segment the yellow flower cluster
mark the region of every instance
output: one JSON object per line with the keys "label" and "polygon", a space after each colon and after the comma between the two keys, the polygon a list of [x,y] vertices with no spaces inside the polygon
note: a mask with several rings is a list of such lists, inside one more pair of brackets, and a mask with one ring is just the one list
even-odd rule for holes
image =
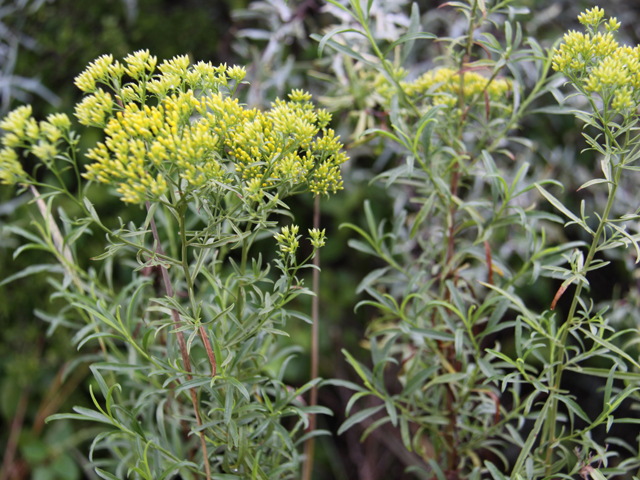
{"label": "yellow flower cluster", "polygon": [[[245,108],[232,95],[247,73],[243,67],[213,66],[203,61],[191,66],[188,56],[179,56],[163,62],[156,68],[157,60],[146,51],[139,51],[125,57],[123,65],[108,54],[95,60],[76,79],[76,85],[88,95],[76,106],[75,114],[81,124],[104,129],[107,138],[88,151],[87,156],[92,161],[84,175],[86,179],[116,186],[124,202],[141,203],[150,198],[157,199],[171,190],[185,197],[197,189],[226,192],[230,189],[249,201],[261,202],[269,189],[277,196],[287,193],[309,190],[316,194],[327,194],[342,189],[340,166],[347,158],[334,131],[327,128],[332,116],[324,110],[316,110],[311,102],[311,95],[301,90],[294,90],[287,101],[278,100],[265,112]],[[31,116],[31,107],[21,107],[8,115],[0,124],[5,133],[1,141],[5,148],[0,155],[3,181],[14,183],[25,176],[14,148],[25,148],[47,165],[58,156],[58,144],[63,140],[69,141],[70,120],[64,115],[52,115],[39,124]],[[99,84],[109,87],[112,93],[102,89]]]}
{"label": "yellow flower cluster", "polygon": [[279,247],[280,251],[283,256],[287,254],[294,256],[299,246],[299,240],[300,236],[298,235],[299,227],[296,225],[291,225],[291,227],[285,226],[281,228],[281,233],[276,233],[274,236]]}
{"label": "yellow flower cluster", "polygon": [[[326,111],[314,109],[310,95],[300,90],[291,92],[288,101],[277,100],[267,112],[247,109],[228,94],[230,80],[236,87],[246,74],[244,67],[214,66],[201,62],[191,66],[187,56],[178,56],[159,65],[160,74],[152,75],[156,61],[145,52],[138,52],[124,59],[127,67],[116,68],[111,57],[98,59],[77,79],[77,83],[92,93],[77,106],[76,115],[82,124],[103,127],[108,138],[89,151],[87,156],[96,162],[87,167],[86,179],[116,185],[125,202],[140,203],[148,198],[162,196],[171,185],[181,191],[205,188],[212,190],[231,185],[242,192],[242,197],[261,202],[267,189],[308,189],[317,194],[328,194],[342,188],[340,166],[347,158],[335,133],[326,127],[332,118]],[[138,81],[126,84],[116,91],[117,106],[111,96],[94,85],[111,81],[114,86],[120,85],[120,77],[114,79],[122,70]],[[150,93],[157,98],[157,105],[147,106],[145,95]]]}
{"label": "yellow flower cluster", "polygon": [[87,157],[96,161],[87,166],[86,178],[103,183],[118,185],[117,191],[122,194],[125,202],[140,203],[151,197],[159,197],[168,190],[167,177],[175,175],[192,187],[200,187],[212,180],[225,181],[224,169],[216,159],[215,153],[219,153],[218,139],[203,122],[191,122],[190,119],[196,105],[200,103],[191,90],[166,97],[158,106],[140,108],[137,103],[128,103],[125,108],[110,119],[105,129],[106,141],[89,150]]}
{"label": "yellow flower cluster", "polygon": [[[552,68],[566,75],[587,93],[598,93],[615,111],[624,112],[637,106],[640,90],[640,47],[620,46],[612,34],[619,29],[620,23],[614,17],[604,22],[604,11],[596,7],[581,14],[577,19],[588,28],[586,33],[571,31],[564,35],[562,45],[554,51]],[[606,32],[598,31],[601,24],[604,24]]]}
{"label": "yellow flower cluster", "polygon": [[100,128],[104,128],[107,120],[111,115],[113,110],[113,101],[111,95],[100,88],[98,88],[93,94],[85,97],[80,103],[76,105],[75,114],[81,124],[88,126],[92,126]]}
{"label": "yellow flower cluster", "polygon": [[50,163],[58,155],[60,142],[69,136],[69,131],[71,123],[68,117],[63,114],[53,114],[48,116],[46,120],[39,123],[31,117],[32,111],[31,106],[22,106],[11,112],[0,122],[0,128],[5,132],[0,141],[4,147],[0,150],[0,180],[6,184],[14,184],[25,180],[27,176],[19,162],[18,148],[29,151],[46,164]]}
{"label": "yellow flower cluster", "polygon": [[[280,254],[283,259],[287,257],[293,262],[295,257],[296,252],[299,246],[300,235],[298,235],[299,229],[300,228],[296,225],[282,227],[280,233],[275,233],[274,237],[278,245]],[[308,230],[310,242],[315,249],[318,249],[324,246],[326,241],[325,230],[320,230],[315,228]]]}
{"label": "yellow flower cluster", "polygon": [[13,148],[5,147],[0,150],[0,183],[7,185],[13,185],[21,182],[26,176],[26,175],[18,159],[17,153]]}
{"label": "yellow flower cluster", "polygon": [[325,229],[321,230],[314,228],[308,230],[310,237],[311,243],[314,248],[320,248],[324,246],[326,240],[325,233]]}
{"label": "yellow flower cluster", "polygon": [[505,98],[511,89],[511,84],[507,79],[497,78],[492,80],[476,72],[465,72],[461,74],[451,68],[442,68],[429,71],[410,83],[402,82],[401,85],[407,94],[414,96],[423,94],[429,91],[444,94],[434,96],[434,104],[455,104],[460,93],[461,81],[462,76],[463,93],[465,100],[469,100],[478,95],[482,94],[486,90],[490,100],[499,100]]}

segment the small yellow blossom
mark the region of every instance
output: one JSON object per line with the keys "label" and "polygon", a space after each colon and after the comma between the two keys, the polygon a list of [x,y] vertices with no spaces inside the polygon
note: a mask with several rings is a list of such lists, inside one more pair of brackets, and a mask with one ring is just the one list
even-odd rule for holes
{"label": "small yellow blossom", "polygon": [[229,67],[227,70],[227,76],[235,81],[239,83],[240,82],[244,79],[246,75],[246,71],[245,67],[237,66],[233,66],[235,67]]}
{"label": "small yellow blossom", "polygon": [[581,14],[577,19],[590,30],[586,33],[571,31],[565,34],[562,45],[554,51],[552,68],[565,74],[586,94],[598,94],[603,101],[608,102],[613,110],[627,114],[637,106],[640,86],[640,47],[620,46],[612,34],[620,28],[620,23],[614,17],[604,22],[606,32],[598,31],[603,21],[605,11],[596,7]]}
{"label": "small yellow blossom", "polygon": [[321,230],[315,228],[308,230],[310,237],[311,243],[314,248],[320,248],[324,246],[326,240],[325,233],[325,229]]}
{"label": "small yellow blossom", "polygon": [[[492,81],[488,78],[476,72],[467,72],[461,73],[449,68],[440,68],[426,73],[411,83],[402,82],[401,85],[409,95],[418,95],[426,92],[448,94],[458,97],[461,92],[460,88],[462,83],[463,88],[462,92],[466,100],[469,100],[475,96],[481,94],[486,90],[491,100],[498,100],[505,97],[511,89],[510,83],[505,79],[497,78]],[[460,76],[463,75],[462,82]]]}
{"label": "small yellow blossom", "polygon": [[0,150],[0,183],[7,185],[14,185],[20,182],[26,178],[26,174],[18,160],[18,155],[14,149],[6,147]]}
{"label": "small yellow blossom", "polygon": [[108,80],[109,68],[113,62],[113,58],[112,55],[103,55],[90,64],[75,80],[75,83],[78,88],[84,92],[91,93],[95,91],[96,87],[96,83],[106,83]]}
{"label": "small yellow blossom", "polygon": [[596,26],[601,22],[604,17],[604,10],[597,6],[590,10],[587,10],[579,15],[578,19],[580,23],[586,26]]}
{"label": "small yellow blossom", "polygon": [[3,131],[14,133],[21,141],[24,136],[24,130],[27,122],[31,116],[32,112],[32,109],[30,105],[22,106],[8,113],[6,117],[0,122],[0,127]]}
{"label": "small yellow blossom", "polygon": [[290,254],[288,255],[294,256],[299,246],[299,240],[300,236],[298,235],[299,227],[296,225],[286,226],[281,228],[281,233],[277,233],[273,236],[275,238],[282,255]]}
{"label": "small yellow blossom", "polygon": [[55,146],[41,139],[37,144],[32,147],[32,153],[38,158],[44,162],[48,163],[56,156],[58,152]]}

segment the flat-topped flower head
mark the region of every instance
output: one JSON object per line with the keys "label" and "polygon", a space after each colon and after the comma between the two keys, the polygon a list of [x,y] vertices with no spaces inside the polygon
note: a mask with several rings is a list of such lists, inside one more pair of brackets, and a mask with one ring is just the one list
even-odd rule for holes
{"label": "flat-topped flower head", "polygon": [[126,65],[125,72],[132,78],[136,80],[140,78],[143,75],[150,74],[155,70],[157,59],[155,56],[151,56],[148,50],[140,50],[128,55],[123,59]]}
{"label": "flat-topped flower head", "polygon": [[324,246],[326,240],[325,233],[325,229],[321,230],[315,228],[308,230],[310,237],[311,243],[314,248],[320,248]]}
{"label": "flat-topped flower head", "polygon": [[[613,33],[619,29],[620,23],[614,17],[604,21],[604,11],[596,7],[581,14],[577,19],[588,28],[586,33],[571,31],[564,35],[563,42],[554,52],[552,68],[565,74],[584,95],[597,94],[608,107],[619,113],[630,114],[638,105],[640,94],[640,46],[632,47],[618,44]],[[605,28],[602,32],[602,24]]]}
{"label": "flat-topped flower head", "polygon": [[286,226],[281,228],[281,233],[276,233],[274,236],[278,245],[282,257],[283,256],[289,255],[294,256],[299,246],[299,240],[300,236],[298,235],[299,227],[296,225]]}
{"label": "flat-topped flower head", "polygon": [[[191,66],[188,56],[179,56],[161,63],[158,67],[159,73],[154,73],[155,59],[146,51],[139,51],[125,58],[127,74],[135,80],[123,84],[115,97],[97,87],[76,107],[76,115],[82,124],[101,127],[107,135],[105,142],[89,150],[87,156],[95,162],[87,166],[86,178],[106,184],[114,184],[127,202],[138,203],[167,194],[169,188],[186,198],[197,189],[223,193],[232,188],[248,201],[261,203],[269,191],[278,194],[309,190],[316,194],[334,193],[343,187],[339,166],[347,160],[337,136],[327,127],[332,116],[324,110],[317,111],[311,101],[311,95],[301,90],[292,91],[287,101],[277,99],[267,112],[244,108],[231,94],[246,74],[244,67],[214,66],[203,61]],[[102,69],[91,66],[92,78]],[[98,63],[108,69],[107,60]],[[147,102],[149,96],[156,97],[155,101]]]}
{"label": "flat-topped flower head", "polygon": [[[90,180],[114,186],[125,202],[138,204],[168,196],[188,201],[195,195],[205,202],[214,195],[232,191],[252,209],[287,195],[308,191],[317,195],[333,193],[342,188],[340,165],[348,160],[334,131],[328,128],[332,116],[327,111],[314,109],[309,92],[293,90],[287,100],[276,100],[267,111],[245,108],[232,94],[247,73],[243,66],[216,66],[201,61],[192,66],[187,55],[165,60],[156,67],[157,61],[147,50],[140,50],[125,57],[122,64],[108,54],[95,60],[76,79],[76,85],[87,94],[76,106],[75,115],[81,125],[103,128],[106,138],[88,151],[86,157],[92,160],[83,176]],[[13,181],[22,175],[15,149],[24,148],[47,165],[55,161],[62,141],[71,141],[70,120],[63,114],[50,115],[45,122],[38,123],[31,115],[31,107],[20,107],[7,115],[0,124],[5,133],[1,141],[5,148],[3,156],[4,181]]]}

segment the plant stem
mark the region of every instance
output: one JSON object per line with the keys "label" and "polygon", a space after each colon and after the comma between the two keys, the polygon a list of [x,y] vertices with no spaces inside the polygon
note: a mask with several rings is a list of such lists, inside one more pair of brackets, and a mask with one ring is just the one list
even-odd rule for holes
{"label": "plant stem", "polygon": [[[187,348],[183,333],[179,329],[181,325],[179,315],[175,309],[171,309],[174,325],[177,331],[176,334],[185,370],[191,373],[191,366]],[[207,480],[211,480],[210,468],[204,432],[200,430],[199,434],[203,453],[203,458]],[[173,297],[174,293],[170,278],[166,267],[161,264],[161,271],[167,296]],[[198,426],[202,426],[195,387],[190,388],[191,398]],[[154,219],[151,217],[150,222],[157,252],[163,255],[164,253],[159,238]],[[150,202],[146,202],[147,211],[150,211]],[[191,381],[192,377],[188,372],[187,377],[187,381]]]}
{"label": "plant stem", "polygon": [[[567,340],[569,330],[572,324],[579,300],[582,289],[584,285],[584,281],[580,280],[577,285],[567,319],[565,323],[561,328],[561,338],[557,348],[557,352],[554,359],[553,353],[555,348],[552,343],[552,360],[557,364],[555,373],[553,378],[554,382],[553,392],[559,392],[564,365],[565,344]],[[582,271],[586,273],[596,253],[600,238],[608,221],[608,217],[613,204],[618,186],[620,168],[614,174],[615,180],[610,189],[606,206],[598,227],[595,233],[586,259]],[[556,439],[555,434],[558,404],[558,399],[554,397],[550,410],[548,420],[548,443],[546,449],[546,476],[551,475],[552,463],[551,465],[553,445]]]}
{"label": "plant stem", "polygon": [[18,442],[22,428],[28,402],[29,396],[27,388],[23,388],[10,429],[10,434],[4,454],[2,468],[0,472],[0,480],[4,480],[12,478],[13,463],[18,444]]}
{"label": "plant stem", "polygon": [[[190,273],[188,259],[188,247],[186,239],[186,230],[184,209],[180,209],[180,229],[182,245],[182,266],[187,283],[193,314],[195,319],[197,312],[197,306],[195,300],[194,283]],[[206,330],[201,324],[198,328],[199,335],[204,346],[211,366],[211,376],[215,377],[217,373],[217,364]]]}
{"label": "plant stem", "polygon": [[[315,295],[312,298],[312,322],[311,349],[311,380],[318,378],[319,348],[319,273],[320,257],[318,249],[312,262],[316,268],[313,271],[313,291]],[[305,456],[306,460],[303,475],[303,480],[312,480],[315,441],[315,437],[311,437],[305,443]],[[316,195],[314,205],[313,228],[319,230],[320,226],[320,195]],[[311,388],[310,395],[310,406],[317,406],[317,384]],[[316,427],[316,414],[310,414],[308,432],[313,432]]]}

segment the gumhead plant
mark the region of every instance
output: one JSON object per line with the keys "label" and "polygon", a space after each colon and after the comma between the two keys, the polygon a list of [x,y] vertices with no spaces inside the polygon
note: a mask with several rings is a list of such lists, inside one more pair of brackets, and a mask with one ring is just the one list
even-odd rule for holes
{"label": "gumhead plant", "polygon": [[[74,340],[78,349],[94,349],[78,361],[89,361],[99,391],[90,390],[95,408],[75,407],[75,412],[49,418],[87,420],[107,425],[91,446],[90,456],[101,478],[168,478],[177,474],[182,478],[295,478],[300,464],[298,445],[314,431],[302,436],[311,413],[329,413],[326,408],[304,406],[299,396],[318,382],[317,378],[296,390],[282,383],[286,366],[296,349],[279,350],[276,340],[292,318],[310,321],[305,314],[287,308],[297,296],[310,294],[299,274],[325,242],[324,231],[310,229],[307,259],[299,261],[301,238],[295,225],[279,226],[273,215],[287,215],[286,198],[308,191],[316,195],[334,193],[341,188],[340,166],[347,158],[335,133],[327,127],[331,114],[314,108],[309,94],[294,90],[286,101],[278,100],[266,111],[245,108],[235,96],[245,74],[244,68],[199,62],[192,66],[185,55],[160,63],[146,51],[137,51],[120,62],[107,55],[97,58],[75,81],[86,96],[75,108],[79,123],[104,130],[104,140],[87,150],[88,164],[83,172],[80,139],[65,114],[54,114],[38,123],[28,106],[12,111],[0,124],[4,133],[0,155],[1,181],[31,191],[45,221],[33,223],[40,236],[15,227],[7,227],[30,242],[15,253],[31,248],[48,250],[58,263],[31,267],[6,281],[40,271],[50,271],[56,297],[66,300],[66,306],[52,317],[54,323],[78,328]],[[145,210],[141,223],[101,218],[87,196],[100,182],[135,211]],[[85,236],[94,232],[106,235],[105,252],[92,260],[102,261],[100,269],[78,265],[76,252]],[[255,249],[273,251],[267,238],[275,237],[275,273]],[[32,175],[23,168],[21,157],[37,164]]]}
{"label": "gumhead plant", "polygon": [[[638,459],[621,456],[614,469],[610,462],[622,440],[608,439],[609,449],[592,437],[593,428],[614,423],[613,412],[636,389],[638,361],[625,351],[625,341],[637,339],[637,331],[614,331],[605,318],[606,308],[598,312],[581,295],[589,272],[607,264],[594,253],[637,242],[630,230],[638,212],[610,219],[616,184],[630,161],[637,159],[635,70],[638,57],[634,50],[616,45],[610,32],[597,34],[595,23],[585,45],[583,35],[572,32],[558,52],[545,52],[534,38],[525,39],[520,24],[511,22],[516,2],[465,1],[448,3],[468,25],[463,36],[439,38],[442,54],[428,71],[404,63],[415,43],[434,36],[421,30],[418,7],[414,4],[408,32],[393,41],[376,38],[368,10],[358,2],[329,1],[350,15],[351,21],[318,38],[321,49],[330,47],[343,54],[343,63],[353,84],[335,90],[337,99],[359,98],[362,108],[356,128],[360,144],[372,144],[372,154],[394,150],[398,165],[376,177],[399,197],[393,222],[378,222],[369,204],[365,204],[366,227],[347,223],[359,236],[350,246],[378,258],[379,266],[363,279],[356,291],[369,295],[357,307],[374,307],[374,319],[367,332],[372,366],[359,362],[351,352],[344,353],[361,382],[326,381],[354,389],[340,432],[361,424],[364,439],[376,429],[394,427],[405,448],[420,455],[407,468],[428,478],[506,478],[502,472],[511,472],[511,478],[569,478],[576,474],[611,475],[637,468]],[[529,164],[531,140],[514,132],[545,93],[559,94],[555,86],[563,79],[549,71],[562,61],[592,105],[593,113],[578,112],[578,117],[602,133],[599,138],[585,137],[602,156],[605,178],[592,180],[583,187],[609,186],[608,202],[604,212],[577,216],[543,187],[559,183],[545,178],[545,170]],[[592,420],[561,382],[563,370],[607,377],[603,414]],[[527,286],[543,277],[561,278],[564,283],[548,311],[534,314],[520,295]],[[535,207],[544,198],[593,237],[591,247],[581,241],[553,244],[558,235],[546,236],[565,220]],[[566,320],[553,310],[558,299],[571,283],[577,283],[573,304]],[[497,335],[513,338],[513,348],[502,347]],[[631,382],[620,392],[615,379]],[[605,24],[615,31],[616,20]],[[507,458],[515,448],[519,457]],[[560,110],[538,109],[539,114]],[[577,419],[588,424],[579,429]]]}

